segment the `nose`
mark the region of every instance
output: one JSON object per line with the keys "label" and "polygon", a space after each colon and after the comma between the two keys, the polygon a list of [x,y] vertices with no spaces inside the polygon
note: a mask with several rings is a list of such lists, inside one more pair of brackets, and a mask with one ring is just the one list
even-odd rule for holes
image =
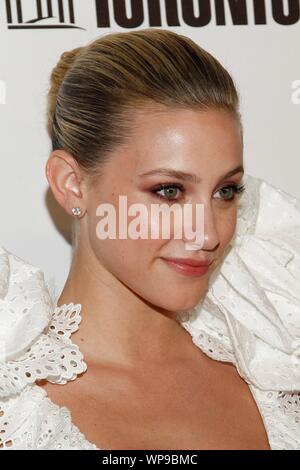
{"label": "nose", "polygon": [[[201,217],[202,223],[197,227],[194,222],[196,217],[193,217],[192,229],[194,234],[197,230],[202,230],[201,237],[198,232],[196,239],[187,238],[183,234],[183,239],[186,245],[187,249],[191,250],[195,250],[200,249],[214,252],[219,246],[220,242],[219,235],[216,224],[214,211],[212,209],[209,204],[202,204],[202,210],[201,208],[202,218]],[[198,241],[201,240],[201,242]]]}

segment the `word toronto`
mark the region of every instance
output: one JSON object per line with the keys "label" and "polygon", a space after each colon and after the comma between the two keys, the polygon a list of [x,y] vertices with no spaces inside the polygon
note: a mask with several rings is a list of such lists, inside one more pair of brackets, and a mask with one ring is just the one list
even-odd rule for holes
{"label": "word toronto", "polygon": [[145,3],[141,0],[129,1],[131,8],[131,16],[127,15],[125,0],[118,0],[113,2],[113,9],[109,10],[109,0],[96,0],[97,26],[102,28],[111,27],[111,19],[113,14],[114,20],[119,26],[127,28],[135,28],[143,24],[147,12],[148,23],[150,27],[157,27],[162,26],[162,17],[165,17],[167,26],[181,26],[182,22],[187,25],[193,27],[202,27],[211,23],[214,17],[215,24],[220,26],[228,24],[237,25],[246,25],[250,24],[249,17],[250,8],[254,18],[254,24],[259,25],[267,24],[269,19],[267,13],[267,5],[271,7],[270,13],[276,23],[283,25],[291,25],[297,23],[300,19],[300,7],[299,0],[266,0],[200,0],[196,1],[188,0],[147,0]]}
{"label": "word toronto", "polygon": [[[200,0],[196,1],[188,0],[84,0],[94,18],[96,28],[111,28],[117,26],[128,29],[147,26],[152,27],[173,27],[186,25],[195,28],[200,28],[212,24],[217,26],[266,25],[272,21],[280,25],[289,26],[300,21],[300,0]],[[78,5],[75,0],[5,0],[7,25],[9,29],[68,28],[85,29],[77,9]]]}

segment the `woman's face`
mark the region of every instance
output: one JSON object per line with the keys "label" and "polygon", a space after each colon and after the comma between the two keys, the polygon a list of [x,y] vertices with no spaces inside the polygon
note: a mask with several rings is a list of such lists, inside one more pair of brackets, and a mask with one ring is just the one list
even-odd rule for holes
{"label": "woman's face", "polygon": [[[81,243],[87,243],[101,265],[105,269],[143,299],[160,308],[175,312],[192,308],[202,299],[208,287],[209,278],[222,257],[235,232],[237,212],[237,202],[239,197],[232,188],[241,185],[243,160],[242,139],[240,124],[228,112],[212,109],[208,111],[176,110],[145,114],[139,117],[138,124],[134,135],[127,146],[117,150],[103,168],[103,174],[95,179],[89,190],[86,202],[86,213],[81,222],[85,224],[84,232],[89,239],[81,239]],[[162,237],[161,227],[157,229],[157,221],[151,215],[151,205],[165,203],[170,207],[176,202],[181,207],[188,202],[195,210],[196,204],[203,204],[204,212],[204,243],[197,250],[189,251],[185,248],[187,240],[183,235],[181,239],[174,238],[174,225],[171,218],[170,235],[167,239]],[[148,238],[99,239],[97,233],[97,225],[102,218],[95,211],[100,204],[107,203],[115,207],[118,230],[119,195],[127,196],[127,208],[136,203],[142,204],[146,209],[145,214],[126,215],[127,226],[139,215],[143,226],[149,229]],[[163,258],[192,258],[198,260],[209,256],[214,260],[205,274],[193,276],[187,275],[172,268]],[[184,179],[157,170],[162,168],[187,173],[195,176]],[[159,238],[151,238],[151,227],[159,231]],[[168,185],[168,189],[161,189],[159,185]],[[229,173],[235,173],[228,177],[224,177]]]}

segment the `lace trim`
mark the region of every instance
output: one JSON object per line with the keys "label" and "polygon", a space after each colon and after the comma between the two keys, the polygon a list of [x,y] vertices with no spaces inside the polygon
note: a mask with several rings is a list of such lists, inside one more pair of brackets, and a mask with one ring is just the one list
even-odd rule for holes
{"label": "lace trim", "polygon": [[37,385],[33,385],[26,388],[20,396],[12,397],[0,403],[0,450],[47,450],[74,449],[83,450],[87,449],[94,450],[100,450],[96,445],[88,441],[85,436],[76,425],[73,424],[71,414],[68,408],[53,403],[47,396],[47,394],[43,388]]}
{"label": "lace trim", "polygon": [[0,365],[0,397],[6,397],[12,394],[18,394],[28,385],[42,379],[46,379],[50,382],[60,384],[64,384],[68,381],[73,380],[81,373],[86,371],[87,366],[77,345],[71,342],[70,337],[73,332],[77,331],[81,320],[80,312],[81,310],[81,304],[75,304],[71,303],[55,307],[53,315],[49,324],[43,332],[33,344],[27,349],[23,355],[16,360],[10,360]]}
{"label": "lace trim", "polygon": [[[238,369],[239,373],[248,384],[249,388],[252,393],[263,420],[268,439],[272,450],[300,450],[300,392],[293,392],[269,390],[260,390]],[[214,317],[210,317],[208,321],[211,327],[210,329],[205,322],[198,323],[197,327],[194,326],[192,320],[195,312],[191,312],[185,316],[178,317],[183,327],[191,334],[192,340],[203,352],[213,359],[221,361],[228,361],[234,364],[238,368],[238,366],[235,355],[232,351],[228,338]],[[209,314],[209,312],[202,313]]]}
{"label": "lace trim", "polygon": [[[47,396],[44,390],[37,386],[33,388],[28,388],[25,394],[20,396],[20,411],[21,415],[14,410],[10,410],[10,404],[14,403],[15,398],[10,396],[9,401],[0,404],[0,449],[25,448],[54,449],[99,449],[95,444],[87,440],[83,433],[72,422],[70,411],[65,407],[61,407],[53,403]],[[264,421],[271,449],[300,449],[300,424],[299,393],[290,393],[274,391],[262,391],[250,384],[250,388],[253,394]],[[226,361],[234,358],[229,349],[223,344],[227,334],[223,335],[221,325],[215,320],[210,331],[198,331],[187,319],[192,317],[191,312],[186,317],[178,315],[184,327],[191,333],[194,342],[204,351],[213,358]],[[55,344],[59,344],[59,353],[63,352],[65,344],[73,346],[69,339],[72,332],[76,331],[81,320],[80,314],[81,304],[64,305],[56,308],[51,322],[47,331],[47,336],[54,340]],[[32,403],[39,407],[41,420],[36,430],[36,421],[31,419],[31,413],[30,409],[22,407],[22,400],[26,399],[27,393],[33,396]],[[18,430],[12,427],[16,422],[14,418],[18,413]],[[66,383],[59,381],[56,375],[55,383]],[[21,416],[26,410],[26,416]]]}

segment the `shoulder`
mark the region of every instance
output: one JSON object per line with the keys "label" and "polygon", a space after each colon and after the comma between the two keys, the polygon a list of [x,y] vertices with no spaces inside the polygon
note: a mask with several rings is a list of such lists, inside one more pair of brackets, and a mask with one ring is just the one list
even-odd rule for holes
{"label": "shoulder", "polygon": [[51,296],[41,270],[0,247],[0,276],[1,282],[0,305],[0,397],[4,398],[20,392],[27,384],[33,383],[38,379],[46,378],[56,383],[62,383],[73,378],[86,367],[83,361],[83,357],[77,345],[73,344],[70,338],[72,333],[77,330],[81,319],[80,313],[81,305],[72,303],[58,307]]}
{"label": "shoulder", "polygon": [[20,353],[34,341],[49,322],[53,308],[53,303],[46,286],[43,274],[41,270],[26,262],[20,258],[4,249],[0,247],[0,360],[1,362],[18,357]]}
{"label": "shoulder", "polygon": [[[26,445],[37,440],[33,437],[34,432],[40,433],[49,416],[56,422],[71,423],[63,417],[68,414],[66,409],[57,407],[46,397],[46,392],[34,383],[38,380],[45,379],[53,383],[63,384],[70,380],[74,380],[78,374],[84,372],[87,367],[77,345],[72,343],[70,338],[72,333],[77,330],[81,319],[80,313],[81,305],[72,303],[58,307],[50,293],[41,270],[0,247],[0,422],[2,446],[12,440],[22,441],[21,430],[33,436],[26,441]],[[32,430],[32,422],[36,428]]]}

